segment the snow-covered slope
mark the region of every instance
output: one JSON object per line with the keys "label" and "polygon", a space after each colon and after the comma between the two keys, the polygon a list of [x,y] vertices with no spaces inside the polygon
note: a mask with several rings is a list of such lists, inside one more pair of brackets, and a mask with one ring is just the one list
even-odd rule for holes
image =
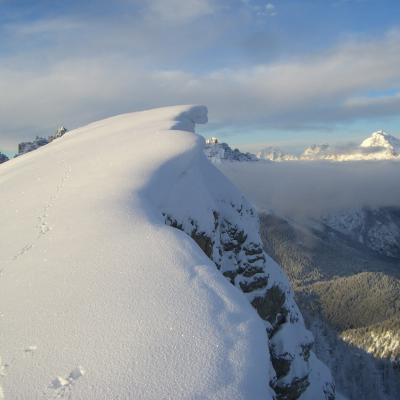
{"label": "snow-covered slope", "polygon": [[344,341],[363,349],[378,358],[390,359],[395,369],[400,368],[400,318],[396,318],[390,319],[382,323],[356,329],[350,329],[342,333],[341,336]]}
{"label": "snow-covered slope", "polygon": [[336,212],[331,212],[322,218],[322,222],[335,231],[347,236],[357,242],[378,253],[391,257],[400,258],[400,207],[379,207],[375,208],[363,207],[340,210]]}
{"label": "snow-covered slope", "polygon": [[[293,300],[293,294],[281,270],[260,248],[257,216],[242,195],[209,163],[203,153],[204,141],[193,133],[195,123],[207,122],[206,107],[181,106],[123,115],[97,122],[71,132],[48,145],[3,164],[0,169],[0,241],[1,245],[0,308],[0,399],[49,399],[53,398],[94,399],[273,399],[275,389],[280,398],[333,399],[334,388],[329,372],[310,350],[312,339]],[[217,271],[216,265],[243,292],[245,296]]]}

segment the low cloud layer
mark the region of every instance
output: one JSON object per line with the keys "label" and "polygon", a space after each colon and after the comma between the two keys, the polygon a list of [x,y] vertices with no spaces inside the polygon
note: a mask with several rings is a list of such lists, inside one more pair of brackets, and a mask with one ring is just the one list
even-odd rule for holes
{"label": "low cloud layer", "polygon": [[293,218],[317,218],[323,214],[338,210],[365,206],[369,207],[396,206],[400,207],[400,187],[399,183],[400,167],[400,162],[362,162],[340,163],[314,162],[262,163],[228,163],[220,167],[222,171],[239,187],[253,204],[261,211],[273,211],[279,214]]}

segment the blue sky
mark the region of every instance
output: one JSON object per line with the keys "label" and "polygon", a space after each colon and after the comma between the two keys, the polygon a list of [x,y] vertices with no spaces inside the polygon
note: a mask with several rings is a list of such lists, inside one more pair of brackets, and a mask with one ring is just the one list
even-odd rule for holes
{"label": "blue sky", "polygon": [[0,149],[9,153],[14,151],[18,142],[38,135],[49,135],[59,123],[71,128],[114,114],[159,106],[186,103],[201,103],[209,106],[210,124],[200,130],[205,135],[216,135],[233,144],[250,150],[269,145],[297,148],[312,143],[358,141],[373,131],[381,128],[400,136],[400,9],[399,1],[355,0],[196,0],[36,1],[0,0]]}

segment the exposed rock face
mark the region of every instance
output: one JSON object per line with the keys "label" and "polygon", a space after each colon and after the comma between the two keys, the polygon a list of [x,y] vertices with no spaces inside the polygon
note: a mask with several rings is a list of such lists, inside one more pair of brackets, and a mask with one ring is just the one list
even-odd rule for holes
{"label": "exposed rock face", "polygon": [[66,127],[60,126],[56,131],[54,135],[52,135],[47,138],[37,136],[33,141],[29,142],[23,142],[19,143],[18,148],[18,156],[27,153],[45,145],[58,138],[64,135],[67,131]]}
{"label": "exposed rock face", "polygon": [[256,155],[249,153],[244,153],[237,149],[233,149],[226,143],[219,143],[218,139],[214,137],[206,140],[205,153],[208,158],[212,161],[217,163],[223,161],[257,161],[259,160]]}
{"label": "exposed rock face", "polygon": [[18,148],[18,155],[21,155],[37,149],[38,148],[49,143],[49,140],[45,138],[37,136],[32,142],[23,142],[19,143]]}
{"label": "exposed rock face", "polygon": [[60,126],[53,135],[48,137],[49,142],[62,136],[68,131],[64,126]]}
{"label": "exposed rock face", "polygon": [[[179,219],[165,211],[164,215],[166,224],[181,230],[191,236],[226,278],[244,293],[264,321],[269,341],[271,360],[275,375],[270,377],[270,384],[279,400],[308,399],[335,399],[334,385],[329,372],[325,366],[316,359],[312,352],[313,338],[310,332],[305,329],[303,319],[293,298],[293,293],[287,280],[280,268],[263,250],[258,233],[258,218],[253,208],[243,198],[240,203],[222,200],[218,201],[218,208],[209,211],[210,231],[201,229],[195,218]],[[327,374],[316,382],[310,375],[311,369],[319,369]]]}
{"label": "exposed rock face", "polygon": [[0,152],[0,164],[9,160],[9,158],[4,154]]}

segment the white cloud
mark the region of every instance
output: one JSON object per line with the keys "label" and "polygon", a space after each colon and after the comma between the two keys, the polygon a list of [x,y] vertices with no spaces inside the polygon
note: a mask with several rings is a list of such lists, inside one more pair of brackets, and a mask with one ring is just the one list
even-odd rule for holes
{"label": "white cloud", "polygon": [[34,21],[28,24],[24,23],[24,24],[19,23],[17,24],[9,24],[5,26],[5,30],[12,34],[20,36],[24,35],[51,34],[64,31],[70,31],[79,28],[83,27],[83,22],[66,18],[54,18],[56,19],[44,20],[40,20]]}
{"label": "white cloud", "polygon": [[241,0],[242,4],[243,4],[249,9],[257,15],[263,17],[273,17],[277,15],[277,11],[276,7],[273,3],[269,3],[263,4],[261,5],[256,3],[251,0]]}
{"label": "white cloud", "polygon": [[272,16],[276,16],[277,14],[276,8],[274,4],[270,3],[267,3],[265,6],[265,11],[266,15]]}
{"label": "white cloud", "polygon": [[165,21],[170,22],[189,22],[194,19],[208,15],[213,13],[215,9],[215,4],[210,0],[184,0],[186,1],[178,0],[147,0],[148,9],[152,15]]}
{"label": "white cloud", "polygon": [[[398,95],[380,99],[370,99],[364,94],[371,91],[388,89],[400,85],[400,34],[394,30],[378,40],[351,41],[322,53],[290,60],[239,68],[216,69],[206,73],[190,72],[185,68],[165,68],[170,63],[176,65],[183,64],[189,57],[202,58],[202,49],[212,42],[214,33],[207,37],[201,35],[204,29],[195,23],[175,29],[162,27],[137,19],[113,24],[113,30],[109,29],[106,21],[86,26],[79,21],[63,19],[37,22],[21,27],[14,26],[15,35],[55,30],[60,34],[54,47],[30,49],[28,40],[25,52],[2,59],[0,67],[0,148],[13,135],[16,142],[37,133],[46,134],[60,123],[73,127],[111,114],[158,106],[183,103],[204,103],[210,107],[210,120],[228,124],[262,124],[266,127],[293,126],[310,126],[378,115],[398,115]],[[196,15],[212,11],[201,2]],[[165,0],[169,5],[178,0]],[[219,29],[211,24],[210,31]],[[68,28],[78,25],[80,29]],[[57,30],[62,25],[65,29]]]}

